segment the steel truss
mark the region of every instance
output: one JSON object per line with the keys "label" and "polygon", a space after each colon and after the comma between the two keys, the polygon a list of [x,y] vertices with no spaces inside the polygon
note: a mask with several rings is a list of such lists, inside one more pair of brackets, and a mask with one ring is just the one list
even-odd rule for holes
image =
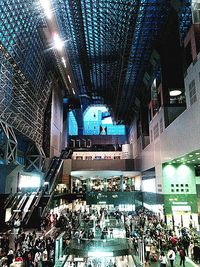
{"label": "steel truss", "polygon": [[52,83],[54,76],[52,73],[52,65],[49,64],[52,56],[49,52],[45,52],[46,45],[42,33],[42,29],[44,25],[39,6],[37,0],[30,1],[18,0],[3,0],[0,6],[0,25],[1,29],[0,36],[1,43],[0,44],[0,118],[24,135],[36,143],[41,145],[43,138],[43,123],[45,110],[51,90]]}
{"label": "steel truss", "polygon": [[[155,40],[159,38],[162,28],[165,23],[171,7],[171,0],[124,0],[120,1],[116,0],[61,0],[53,2],[63,40],[68,40],[67,45],[67,50],[77,84],[81,95],[98,96],[103,97],[106,103],[111,105],[118,121],[129,116],[132,109],[135,104],[136,92],[141,88],[143,77],[148,65]],[[190,8],[189,1],[182,1],[179,11],[181,36],[184,36],[186,30],[191,22],[189,8]]]}
{"label": "steel truss", "polygon": [[17,157],[17,141],[13,128],[5,122],[0,119],[0,136],[1,136],[0,140],[0,144],[1,152],[0,157],[4,162],[6,164],[12,163],[10,162],[16,163]]}
{"label": "steel truss", "polygon": [[36,171],[41,172],[43,168],[44,164],[44,161],[46,157],[44,152],[42,148],[42,147],[37,144],[30,144],[27,150],[26,155],[26,161],[27,159],[26,167],[26,171],[31,171],[33,168]]}
{"label": "steel truss", "polygon": [[35,89],[31,84],[25,77],[21,71],[10,56],[6,51],[2,45],[0,45],[0,63],[1,61],[0,70],[0,119],[1,119],[11,125],[21,133],[32,140],[39,144],[42,144],[43,132],[43,119],[45,110],[51,90],[51,86],[53,78],[53,74],[49,73],[45,82],[40,88],[40,91]]}

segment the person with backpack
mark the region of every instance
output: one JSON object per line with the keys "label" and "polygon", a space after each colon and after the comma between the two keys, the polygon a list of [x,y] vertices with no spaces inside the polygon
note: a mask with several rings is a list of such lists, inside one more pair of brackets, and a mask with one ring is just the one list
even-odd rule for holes
{"label": "person with backpack", "polygon": [[171,247],[168,252],[167,257],[170,263],[170,266],[173,267],[174,265],[175,257],[175,253],[173,249]]}
{"label": "person with backpack", "polygon": [[186,254],[184,249],[182,246],[179,250],[180,260],[180,267],[183,263],[183,267],[185,267],[185,258]]}

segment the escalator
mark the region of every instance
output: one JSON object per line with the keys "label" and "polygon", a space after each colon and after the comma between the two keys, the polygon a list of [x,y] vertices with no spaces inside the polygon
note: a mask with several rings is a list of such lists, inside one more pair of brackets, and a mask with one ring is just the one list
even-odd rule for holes
{"label": "escalator", "polygon": [[71,149],[67,149],[63,151],[62,152],[59,158],[57,158],[56,164],[56,168],[50,173],[49,177],[47,177],[48,186],[49,198],[47,204],[43,210],[42,215],[43,218],[50,209],[50,206],[52,201],[54,197],[55,192],[56,182],[57,178],[63,163],[63,159],[69,159],[71,156],[73,152]]}
{"label": "escalator", "polygon": [[9,196],[6,200],[4,204],[4,207],[5,209],[8,208],[15,206],[17,201],[19,201],[22,195],[18,193],[13,194],[9,195]]}
{"label": "escalator", "polygon": [[22,221],[24,221],[26,217],[30,210],[31,205],[33,204],[37,194],[37,192],[33,192],[29,197],[23,209],[22,217]]}
{"label": "escalator", "polygon": [[14,221],[16,219],[17,215],[21,215],[21,214],[23,211],[23,209],[29,196],[28,197],[28,193],[17,193],[15,197],[14,197],[12,202],[11,202],[9,206],[7,206],[7,209],[11,209],[10,210],[11,215],[8,220],[6,220],[7,223],[11,225]]}
{"label": "escalator", "polygon": [[44,184],[42,185],[40,189],[35,196],[35,198],[34,199],[32,195],[32,202],[30,199],[30,203],[32,203],[31,208],[27,210],[24,215],[23,220],[24,224],[27,225],[30,221],[32,217],[34,219],[31,221],[36,221],[36,218],[39,217],[37,210],[38,207],[42,207],[43,209],[41,212],[40,216],[43,217],[45,216],[46,212],[48,212],[52,199],[53,201],[55,186],[56,188],[56,182],[63,163],[63,158],[69,158],[72,154],[72,150],[71,151],[70,149],[62,151],[60,157],[54,157],[45,176],[44,180]]}
{"label": "escalator", "polygon": [[15,214],[14,214],[16,209],[17,211],[18,207],[19,206],[20,206],[24,198],[24,194],[20,193],[15,193],[17,194],[10,195],[7,199],[4,204],[5,214],[5,221],[7,224],[11,224],[12,222],[13,217],[14,219]]}

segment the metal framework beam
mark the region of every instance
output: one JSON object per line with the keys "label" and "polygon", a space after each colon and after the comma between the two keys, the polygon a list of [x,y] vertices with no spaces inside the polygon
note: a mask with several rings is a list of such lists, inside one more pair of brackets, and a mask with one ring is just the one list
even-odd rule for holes
{"label": "metal framework beam", "polygon": [[12,163],[10,162],[16,163],[17,157],[17,141],[13,128],[5,122],[0,119],[0,124],[1,134],[0,132],[1,140],[1,157],[5,163],[6,164]]}
{"label": "metal framework beam", "polygon": [[26,166],[26,170],[28,171],[32,171],[30,170],[34,169],[34,171],[42,172],[44,164],[44,161],[46,157],[44,152],[41,146],[37,144],[30,144],[27,150],[26,155],[26,159],[27,161]]}
{"label": "metal framework beam", "polygon": [[54,67],[49,63],[53,55],[49,52],[45,52],[46,44],[41,30],[45,26],[37,0],[29,1],[18,0],[16,5],[16,1],[4,0],[0,6],[0,26],[1,30],[0,37],[1,40],[0,45],[0,119],[6,122],[21,133],[38,144],[42,144],[43,136],[43,120],[45,110],[51,90],[51,87],[54,76]]}

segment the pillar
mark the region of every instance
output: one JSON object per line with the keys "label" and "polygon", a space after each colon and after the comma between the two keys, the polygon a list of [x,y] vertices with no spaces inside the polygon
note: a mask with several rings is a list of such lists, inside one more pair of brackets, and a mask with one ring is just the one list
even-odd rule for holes
{"label": "pillar", "polygon": [[123,175],[120,175],[120,191],[124,192],[122,191],[124,191],[123,188]]}
{"label": "pillar", "polygon": [[107,178],[104,178],[104,190],[102,191],[107,192]]}

